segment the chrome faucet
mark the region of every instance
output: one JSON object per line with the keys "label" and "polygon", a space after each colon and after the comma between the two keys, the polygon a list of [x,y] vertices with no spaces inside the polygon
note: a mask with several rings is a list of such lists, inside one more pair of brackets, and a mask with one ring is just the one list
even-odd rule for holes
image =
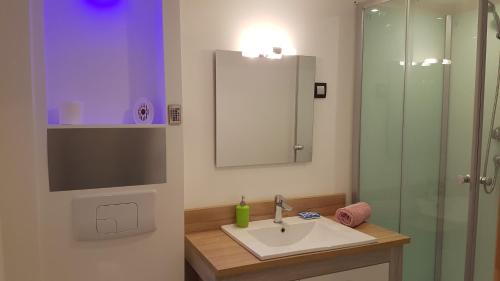
{"label": "chrome faucet", "polygon": [[275,214],[274,223],[282,224],[282,210],[291,211],[293,208],[289,205],[286,202],[286,198],[279,194],[275,196]]}

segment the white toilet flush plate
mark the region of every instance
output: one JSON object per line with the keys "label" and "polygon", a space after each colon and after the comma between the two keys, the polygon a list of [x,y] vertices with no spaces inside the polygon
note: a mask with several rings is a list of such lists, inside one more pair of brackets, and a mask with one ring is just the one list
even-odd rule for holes
{"label": "white toilet flush plate", "polygon": [[101,205],[97,207],[97,215],[96,219],[97,223],[97,232],[109,234],[114,233],[120,233],[128,231],[137,230],[138,228],[138,213],[139,207],[137,203],[123,203],[117,204]]}
{"label": "white toilet flush plate", "polygon": [[93,240],[110,239],[140,234],[156,230],[155,223],[155,215],[154,211],[155,191],[147,191],[145,192],[127,192],[111,194],[86,196],[82,196],[74,198],[72,204],[73,214],[72,218],[75,235],[78,240]]}

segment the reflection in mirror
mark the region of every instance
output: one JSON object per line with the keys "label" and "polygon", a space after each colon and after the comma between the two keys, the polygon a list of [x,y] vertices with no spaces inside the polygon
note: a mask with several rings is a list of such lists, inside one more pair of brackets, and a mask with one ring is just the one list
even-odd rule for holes
{"label": "reflection in mirror", "polygon": [[241,52],[231,51],[216,51],[216,167],[222,167],[307,162],[312,160],[313,105],[316,59],[311,56],[284,56],[279,59],[271,59],[263,57],[252,58],[244,57]]}

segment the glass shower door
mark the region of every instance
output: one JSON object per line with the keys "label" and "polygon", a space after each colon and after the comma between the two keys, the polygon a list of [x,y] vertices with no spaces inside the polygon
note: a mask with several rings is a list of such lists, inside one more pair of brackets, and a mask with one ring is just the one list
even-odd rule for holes
{"label": "glass shower door", "polygon": [[[464,272],[469,271],[472,258],[467,246],[475,220],[469,221],[469,203],[475,199],[470,189],[471,173],[477,178],[473,182],[476,187],[480,176],[472,163],[480,163],[481,156],[474,141],[481,132],[481,127],[477,123],[483,112],[477,111],[476,60],[478,41],[478,0],[394,0],[373,2],[362,7],[363,21],[363,53],[359,151],[359,199],[370,203],[373,208],[372,222],[411,236],[413,242],[405,248],[404,263],[404,281],[451,281],[464,280]],[[485,205],[480,207],[477,250],[476,276],[478,281],[488,281],[493,279],[479,279],[492,269],[492,220],[497,219],[496,208]],[[485,215],[488,219],[481,221],[483,206]],[[481,230],[481,225],[490,225],[489,229]],[[492,112],[484,106],[485,116]],[[492,208],[496,212],[491,219]],[[486,262],[478,261],[483,257]],[[480,203],[486,199],[480,197]]]}
{"label": "glass shower door", "polygon": [[363,67],[360,142],[360,164],[359,170],[360,192],[361,200],[368,201],[376,211],[372,215],[372,220],[378,224],[394,230],[399,230],[401,167],[404,84],[405,67],[404,69],[405,56],[406,0],[394,0],[363,8]]}
{"label": "glass shower door", "polygon": [[479,187],[478,202],[477,231],[475,255],[475,268],[474,281],[496,281],[500,280],[500,245],[498,227],[500,226],[499,215],[499,199],[500,193],[499,189],[500,181],[500,114],[499,110],[500,70],[500,1],[491,1],[488,3],[486,29],[487,27],[486,44],[486,51],[484,91],[484,108],[482,142],[482,160],[481,175],[486,181]]}
{"label": "glass shower door", "polygon": [[464,280],[468,255],[467,248],[469,220],[470,184],[470,179],[467,175],[471,174],[473,168],[470,163],[478,156],[473,154],[474,137],[478,129],[474,124],[476,84],[476,55],[478,41],[477,37],[478,23],[478,1],[472,0],[463,5],[458,0],[455,9],[450,10],[451,22],[451,57],[449,67],[448,113],[445,120],[447,123],[446,144],[442,159],[446,165],[442,169],[444,176],[440,192],[438,223],[440,229],[437,233],[438,241],[437,247],[436,281],[451,281]]}
{"label": "glass shower door", "polygon": [[446,147],[445,139],[446,135],[446,120],[443,116],[447,106],[446,102],[449,95],[449,69],[451,38],[451,19],[445,11],[435,8],[432,1],[417,1],[411,0],[409,4],[407,36],[407,61],[405,86],[402,167],[400,231],[412,237],[412,243],[405,249],[404,280],[413,281],[434,280],[439,261],[439,244],[442,240],[438,218],[441,210],[438,202],[442,199],[439,192],[445,187],[440,179],[445,176],[441,166],[441,159]]}

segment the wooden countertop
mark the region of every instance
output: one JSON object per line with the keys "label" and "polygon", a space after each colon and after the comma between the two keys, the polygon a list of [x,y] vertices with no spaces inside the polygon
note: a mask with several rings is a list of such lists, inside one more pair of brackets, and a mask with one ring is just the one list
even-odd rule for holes
{"label": "wooden countertop", "polygon": [[369,223],[366,223],[356,228],[357,230],[377,238],[377,242],[369,244],[338,249],[297,255],[261,261],[231,238],[220,229],[189,233],[185,235],[186,249],[191,250],[198,255],[209,267],[217,277],[222,277],[257,271],[278,266],[289,265],[320,260],[342,256],[358,254],[383,249],[401,246],[410,242],[410,238],[400,234]]}

